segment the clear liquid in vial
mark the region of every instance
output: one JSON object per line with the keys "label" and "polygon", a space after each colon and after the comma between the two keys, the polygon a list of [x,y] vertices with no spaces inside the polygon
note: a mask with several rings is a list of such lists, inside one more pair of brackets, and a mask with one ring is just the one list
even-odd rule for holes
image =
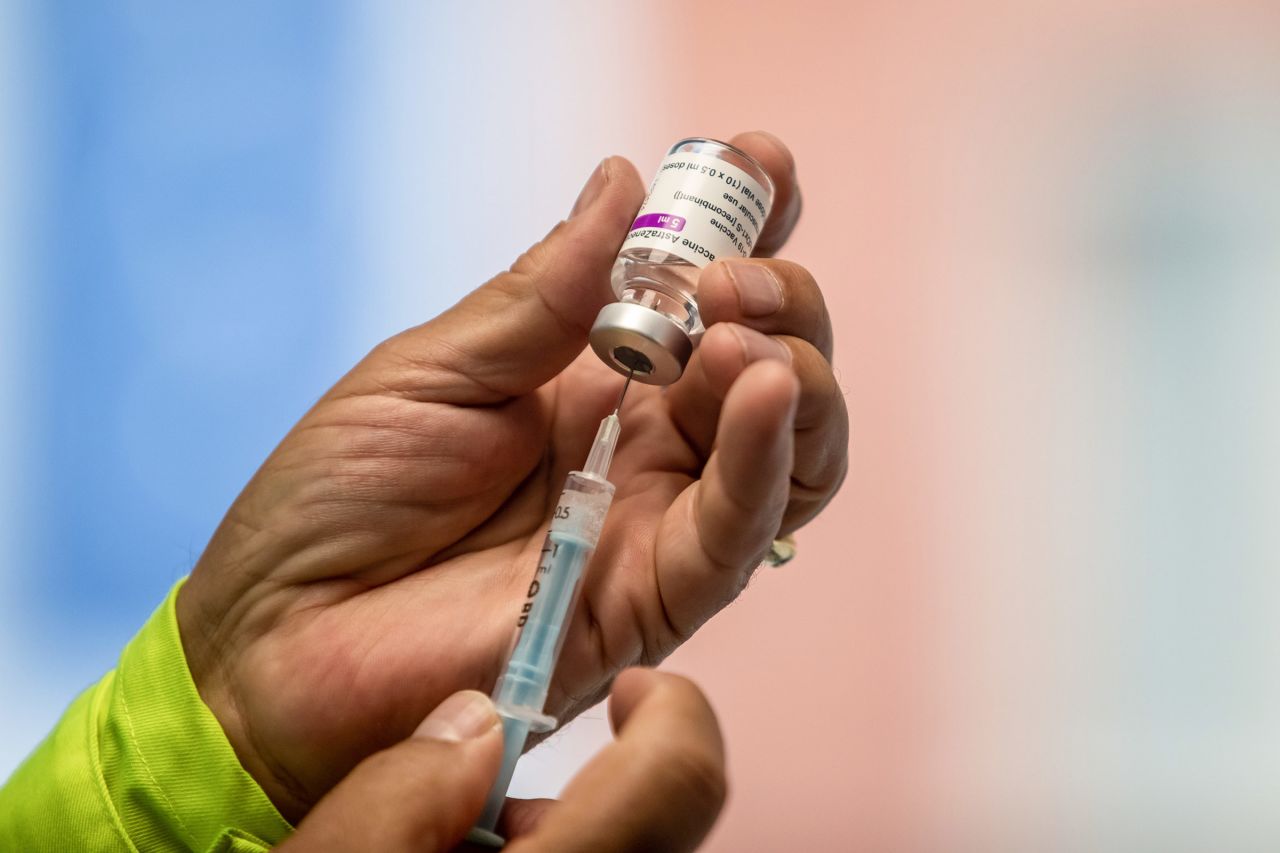
{"label": "clear liquid in vial", "polygon": [[695,341],[704,330],[696,299],[697,280],[700,272],[699,267],[669,252],[651,248],[633,248],[620,253],[612,270],[612,285],[620,301],[638,304],[656,311],[665,316],[682,328]]}

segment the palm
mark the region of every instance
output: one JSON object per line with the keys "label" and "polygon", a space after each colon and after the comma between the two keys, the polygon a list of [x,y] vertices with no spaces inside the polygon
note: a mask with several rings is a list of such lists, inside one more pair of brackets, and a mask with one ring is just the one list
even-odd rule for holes
{"label": "palm", "polygon": [[[278,526],[309,546],[280,563],[271,580],[280,587],[272,606],[271,624],[238,658],[241,712],[254,720],[256,738],[273,746],[268,760],[303,799],[325,791],[365,755],[404,737],[431,707],[459,688],[490,690],[509,646],[518,605],[534,566],[545,524],[567,471],[580,464],[603,409],[592,405],[616,394],[622,380],[588,353],[559,377],[529,396],[495,409],[444,407],[383,395],[326,400],[311,412],[264,466],[264,472],[296,479],[291,498],[273,503]],[[666,617],[652,550],[656,530],[672,501],[696,479],[703,460],[680,437],[656,388],[634,384],[627,398],[623,441],[615,462],[616,509],[601,542],[601,556],[588,578],[552,690],[549,712],[567,718],[604,694],[611,674],[636,660],[661,660],[679,640]],[[438,464],[441,442],[469,463],[463,468]]]}

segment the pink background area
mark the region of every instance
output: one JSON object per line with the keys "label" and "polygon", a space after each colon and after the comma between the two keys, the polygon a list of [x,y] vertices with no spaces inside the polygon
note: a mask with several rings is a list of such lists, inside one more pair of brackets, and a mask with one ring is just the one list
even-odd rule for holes
{"label": "pink background area", "polygon": [[[1275,422],[1274,391],[1228,390],[1222,419],[1202,432],[1165,433],[1161,418],[1184,422],[1201,412],[1195,384],[1225,383],[1276,348],[1251,311],[1275,319],[1276,255],[1260,235],[1237,276],[1186,273],[1179,261],[1194,232],[1149,239],[1189,172],[1211,187],[1185,203],[1209,222],[1254,217],[1275,228],[1276,155],[1258,152],[1262,140],[1275,141],[1280,75],[1276,7],[1253,3],[986,3],[668,4],[673,22],[653,44],[672,86],[646,130],[656,144],[694,132],[723,135],[758,126],[782,136],[796,153],[807,206],[786,256],[809,266],[823,286],[837,332],[836,367],[851,413],[850,479],[824,516],[799,534],[800,557],[784,570],[762,571],[741,600],[712,622],[669,663],[707,688],[722,716],[731,759],[732,797],[710,849],[1156,849],[1156,843],[1252,844],[1267,836],[1250,806],[1277,790],[1277,764],[1251,760],[1276,730],[1274,633],[1218,649],[1200,583],[1277,604],[1274,540],[1260,518],[1218,531],[1199,502],[1211,492],[1275,488],[1274,469],[1242,461],[1225,482],[1151,482],[1182,460],[1230,442],[1247,410]],[[1231,565],[1212,560],[1214,579],[1199,578],[1193,543],[1222,534],[1247,539]],[[1230,701],[1207,698],[1193,654],[1208,647],[1209,670],[1232,669]],[[1205,341],[1218,314],[1251,348],[1220,359],[1222,342]],[[1186,375],[1179,334],[1219,371]],[[1184,288],[1206,293],[1208,313],[1176,301]],[[1142,461],[1144,449],[1163,441],[1168,455]],[[1171,552],[1193,565],[1179,570],[1161,560]],[[1225,248],[1215,263],[1240,266]],[[1167,158],[1168,174],[1146,172]]]}

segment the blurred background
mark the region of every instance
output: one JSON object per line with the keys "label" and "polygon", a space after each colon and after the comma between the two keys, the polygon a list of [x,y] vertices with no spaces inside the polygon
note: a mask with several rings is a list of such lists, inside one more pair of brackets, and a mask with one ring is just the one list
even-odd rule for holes
{"label": "blurred background", "polygon": [[[674,139],[765,128],[796,151],[807,210],[786,256],[808,265],[823,284],[837,325],[837,366],[852,412],[851,478],[827,514],[801,534],[798,560],[766,573],[668,663],[707,689],[727,731],[733,792],[709,850],[1275,850],[1280,844],[1280,162],[1280,7],[1271,2],[1099,0],[996,2],[305,3],[177,8],[167,4],[8,0],[0,9],[0,774],[14,769],[77,692],[103,673],[174,581],[190,570],[226,506],[288,427],[331,382],[383,336],[434,315],[508,263],[566,213],[583,180],[604,154],[627,154],[647,177]],[[521,768],[516,793],[551,795],[609,734],[600,708],[537,750]]]}

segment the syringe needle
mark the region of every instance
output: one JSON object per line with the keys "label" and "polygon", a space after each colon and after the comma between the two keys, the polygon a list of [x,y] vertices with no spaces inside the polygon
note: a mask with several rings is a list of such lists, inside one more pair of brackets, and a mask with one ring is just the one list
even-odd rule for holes
{"label": "syringe needle", "polygon": [[631,368],[627,376],[615,407],[614,414],[618,414],[630,384],[634,375],[635,369]]}

